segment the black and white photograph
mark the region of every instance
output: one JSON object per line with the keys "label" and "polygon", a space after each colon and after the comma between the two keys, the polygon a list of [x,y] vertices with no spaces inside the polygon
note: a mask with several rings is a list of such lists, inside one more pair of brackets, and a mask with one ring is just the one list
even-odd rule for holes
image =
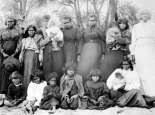
{"label": "black and white photograph", "polygon": [[0,0],[0,115],[155,115],[155,0]]}

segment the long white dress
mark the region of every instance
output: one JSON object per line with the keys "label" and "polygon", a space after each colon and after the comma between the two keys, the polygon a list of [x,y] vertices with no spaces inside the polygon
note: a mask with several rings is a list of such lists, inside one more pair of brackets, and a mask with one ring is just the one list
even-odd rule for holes
{"label": "long white dress", "polygon": [[143,85],[143,89],[145,94],[151,96],[155,96],[155,23],[149,21],[145,23],[143,22],[141,22],[135,25],[134,26],[132,32],[132,38],[131,51],[135,56],[135,61],[136,63],[135,68],[137,71],[141,79],[142,85]]}

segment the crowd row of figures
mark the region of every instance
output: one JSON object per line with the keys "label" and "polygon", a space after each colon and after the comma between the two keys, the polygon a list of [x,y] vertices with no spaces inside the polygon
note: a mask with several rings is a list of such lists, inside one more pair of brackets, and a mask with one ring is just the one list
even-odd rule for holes
{"label": "crowd row of figures", "polygon": [[[24,30],[16,26],[16,19],[9,17],[6,22],[7,28],[1,30],[0,35],[0,90],[2,105],[15,106],[22,102],[22,104],[26,111],[33,112],[39,107],[43,109],[52,109],[53,111],[58,107],[74,109],[78,108],[101,109],[105,109],[109,107],[117,105],[122,106],[127,106],[154,107],[154,100],[155,92],[153,88],[155,79],[154,77],[155,73],[153,69],[155,65],[155,57],[154,53],[155,47],[155,24],[150,21],[151,17],[150,13],[147,11],[141,11],[138,16],[140,22],[134,25],[131,32],[127,19],[119,19],[114,26],[109,28],[106,32],[97,27],[96,15],[89,15],[88,28],[82,31],[74,27],[71,18],[67,16],[63,17],[63,28],[59,28],[53,20],[51,27],[49,28],[45,27],[37,28],[33,25],[29,26]],[[134,59],[135,63],[132,63]],[[26,99],[26,101],[22,101]]]}

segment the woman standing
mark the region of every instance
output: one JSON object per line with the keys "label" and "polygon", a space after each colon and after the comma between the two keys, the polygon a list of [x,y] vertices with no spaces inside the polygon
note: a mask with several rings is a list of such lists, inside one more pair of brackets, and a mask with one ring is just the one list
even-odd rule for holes
{"label": "woman standing", "polygon": [[149,11],[145,10],[140,12],[138,16],[140,23],[134,25],[132,32],[132,36],[131,51],[132,54],[136,56],[135,57],[136,69],[141,78],[144,91],[145,94],[149,96],[155,96],[155,89],[154,91],[155,83],[155,70],[154,72],[155,64],[155,53],[154,55],[155,47],[155,33],[154,35],[155,29],[155,24],[150,21],[151,17],[151,15]]}
{"label": "woman standing", "polygon": [[64,35],[64,47],[63,47],[65,58],[65,67],[68,67],[77,63],[78,45],[78,40],[79,42],[78,36],[78,32],[76,28],[74,26],[73,28],[73,23],[71,17],[67,16],[69,17],[65,16],[63,19],[63,24],[64,26],[62,30]]}
{"label": "woman standing", "polygon": [[46,30],[46,35],[44,36],[44,40],[41,41],[40,44],[41,47],[44,47],[43,52],[43,69],[46,81],[48,79],[47,76],[49,73],[56,72],[60,78],[61,74],[62,76],[62,71],[64,64],[64,56],[62,48],[63,46],[64,41],[63,40],[63,34],[59,27],[57,26],[56,21],[55,23],[53,19],[50,23],[51,23],[51,27],[47,29]]}
{"label": "woman standing", "polygon": [[[6,69],[4,66],[5,66],[3,61],[6,60],[17,60],[14,57],[17,53],[18,50],[17,45],[21,37],[21,33],[20,32],[16,27],[16,19],[14,17],[10,16],[9,16],[6,21],[6,26],[7,26],[6,28],[1,30],[0,33],[0,94],[5,94],[9,84],[9,76],[11,73],[12,72],[8,70],[14,69],[14,64],[11,64],[12,67],[10,67]],[[15,63],[13,62],[15,61],[11,62],[11,63]]]}
{"label": "woman standing", "polygon": [[131,34],[129,26],[128,21],[127,19],[119,19],[118,22],[118,27],[121,33],[121,37],[123,38],[121,42],[120,43],[121,46],[124,51],[125,51],[126,55],[130,53],[129,50],[129,46],[131,42]]}
{"label": "woman standing", "polygon": [[21,53],[19,58],[20,62],[24,62],[24,85],[27,90],[28,85],[30,81],[30,77],[33,72],[34,74],[34,71],[36,71],[39,65],[38,58],[39,52],[38,47],[34,39],[35,38],[35,34],[37,30],[35,26],[34,25],[30,25],[30,27],[29,25],[25,33],[25,37],[22,41],[22,48]]}
{"label": "woman standing", "polygon": [[120,30],[116,27],[114,27],[110,28],[107,32],[106,39],[107,46],[107,50],[105,54],[105,56],[101,64],[102,77],[103,76],[104,78],[102,79],[106,81],[110,74],[117,68],[121,67],[122,62],[124,57],[124,51],[121,45],[121,44],[123,40],[121,36]]}
{"label": "woman standing", "polygon": [[87,28],[83,34],[83,37],[81,41],[82,43],[82,47],[80,53],[80,58],[77,69],[78,73],[85,77],[84,79],[86,80],[87,79],[86,77],[90,72],[91,69],[96,68],[97,68],[97,67],[100,63],[100,61],[101,57],[104,52],[105,48],[105,41],[103,37],[105,37],[102,34],[101,30],[97,27],[97,20],[95,15],[91,15],[89,18],[88,27],[89,25],[88,30]]}

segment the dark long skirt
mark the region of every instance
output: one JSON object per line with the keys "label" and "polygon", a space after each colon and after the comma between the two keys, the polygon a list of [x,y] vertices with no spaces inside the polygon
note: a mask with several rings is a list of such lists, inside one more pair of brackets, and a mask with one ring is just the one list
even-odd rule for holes
{"label": "dark long skirt", "polygon": [[89,42],[91,43],[85,43],[82,50],[79,63],[77,69],[78,73],[85,77],[84,80],[88,79],[87,78],[87,75],[90,73],[91,69],[96,68],[97,68],[98,64],[99,65],[102,53],[101,51],[101,47],[100,43],[96,42],[97,43],[93,42]]}
{"label": "dark long skirt", "polygon": [[63,73],[64,61],[64,54],[62,49],[57,51],[52,51],[52,47],[48,46],[46,46],[43,53],[43,68],[45,79],[46,80],[48,79],[47,76],[49,73],[56,72],[59,76],[59,77],[63,74],[62,71]]}
{"label": "dark long skirt", "polygon": [[11,73],[9,72],[4,68],[3,68],[1,72],[1,77],[0,81],[1,79],[0,84],[0,94],[7,94],[8,87],[10,83],[10,79],[9,78]]}
{"label": "dark long skirt", "polygon": [[120,68],[123,61],[124,56],[124,52],[122,51],[108,51],[110,52],[106,52],[105,55],[105,56],[101,63],[101,67],[100,68],[102,73],[103,79],[105,82],[107,80],[109,76],[115,69]]}
{"label": "dark long skirt", "polygon": [[32,50],[26,50],[24,54],[24,81],[23,82],[26,89],[27,89],[28,86],[30,82],[30,77],[32,73],[33,75],[33,71],[34,73],[37,69],[39,64],[38,58],[38,54],[34,53],[36,52]]}
{"label": "dark long skirt", "polygon": [[69,41],[65,41],[63,49],[64,50],[65,60],[65,67],[70,67],[68,66],[75,65],[77,62],[77,48],[75,42],[75,40],[71,40]]}

